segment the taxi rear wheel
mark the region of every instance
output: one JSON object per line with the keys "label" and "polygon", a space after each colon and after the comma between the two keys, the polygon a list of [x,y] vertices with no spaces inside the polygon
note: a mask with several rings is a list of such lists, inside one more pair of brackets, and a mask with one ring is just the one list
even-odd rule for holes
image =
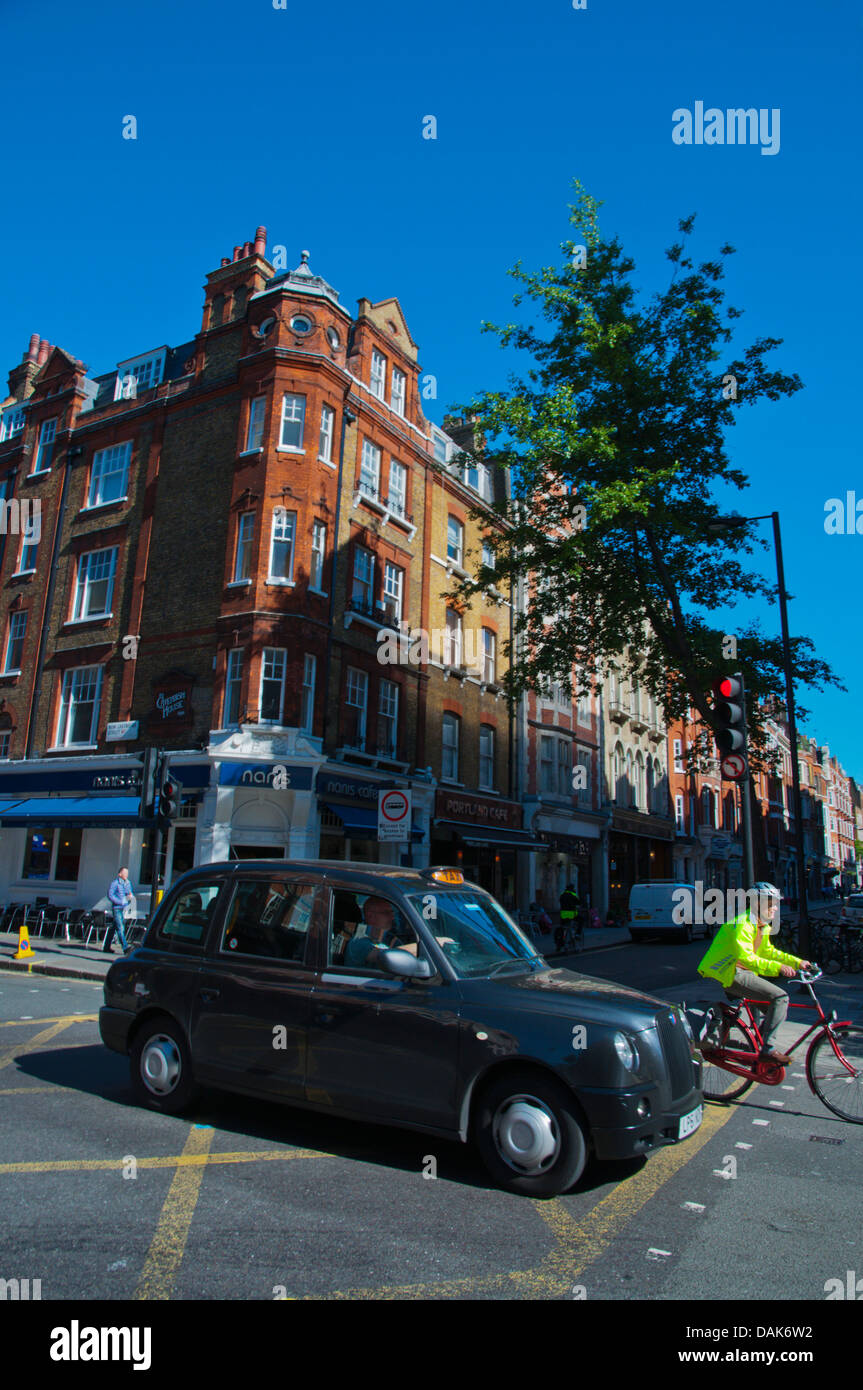
{"label": "taxi rear wheel", "polygon": [[488,1171],[498,1185],[512,1192],[535,1197],[555,1196],[571,1188],[583,1173],[588,1157],[587,1142],[574,1099],[563,1086],[541,1073],[525,1069],[502,1077],[484,1089],[477,1103],[475,1133],[478,1148]]}
{"label": "taxi rear wheel", "polygon": [[189,1108],[198,1095],[198,1089],[194,1082],[190,1053],[182,1031],[177,1024],[166,1016],[160,1016],[145,1024],[134,1040],[130,1056],[131,1080],[133,1092],[138,1103],[148,1108],[169,1114],[180,1114]]}

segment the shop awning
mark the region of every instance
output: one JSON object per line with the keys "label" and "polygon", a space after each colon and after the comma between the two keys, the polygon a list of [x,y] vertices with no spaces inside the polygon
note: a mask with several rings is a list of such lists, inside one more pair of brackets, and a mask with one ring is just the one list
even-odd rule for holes
{"label": "shop awning", "polygon": [[[341,819],[346,834],[371,839],[377,839],[378,817],[377,810],[372,810],[366,807],[344,805],[325,801],[321,803],[332,814]],[[414,821],[411,832],[411,839],[415,841],[423,840],[423,832]]]}
{"label": "shop awning", "polygon": [[14,803],[0,803],[0,824],[6,827],[25,827],[35,825],[50,827],[73,825],[82,828],[124,828],[152,825],[154,821],[139,816],[140,806],[139,797],[92,797],[77,797],[32,798]]}
{"label": "shop awning", "polygon": [[464,843],[472,846],[479,845],[487,845],[515,850],[522,849],[535,851],[548,849],[546,845],[537,840],[525,831],[508,830],[501,828],[468,825],[462,822],[441,820],[436,823],[436,829],[453,831]]}

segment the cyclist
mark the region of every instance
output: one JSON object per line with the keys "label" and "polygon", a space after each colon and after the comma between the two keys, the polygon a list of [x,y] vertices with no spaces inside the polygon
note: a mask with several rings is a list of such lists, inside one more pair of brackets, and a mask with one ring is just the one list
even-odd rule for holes
{"label": "cyclist", "polygon": [[555,933],[555,941],[558,952],[563,951],[571,932],[574,930],[576,918],[580,905],[580,900],[572,882],[571,881],[559,897],[560,911],[560,924]]}
{"label": "cyclist", "polygon": [[763,1001],[769,1006],[764,1022],[761,1058],[785,1066],[790,1058],[775,1048],[777,1033],[787,1014],[789,996],[773,981],[773,977],[792,977],[799,968],[811,969],[811,963],[788,953],[776,950],[768,938],[779,930],[778,915],[781,893],[774,885],[761,881],[754,885],[753,892],[757,894],[757,907],[748,906],[746,910],[719,928],[697,971],[702,977],[716,979],[731,999],[749,998]]}

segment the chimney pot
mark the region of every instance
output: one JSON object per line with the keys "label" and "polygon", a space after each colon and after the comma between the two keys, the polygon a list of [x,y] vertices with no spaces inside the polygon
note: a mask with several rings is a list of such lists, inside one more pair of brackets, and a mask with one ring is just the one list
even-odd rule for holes
{"label": "chimney pot", "polygon": [[252,243],[247,241],[243,246],[242,254],[244,258],[250,256],[252,248]]}
{"label": "chimney pot", "polygon": [[25,356],[25,360],[35,361],[37,358],[41,339],[39,334],[32,334],[30,338],[29,347]]}
{"label": "chimney pot", "polygon": [[242,247],[238,245],[233,248],[233,262],[235,262],[239,259]]}
{"label": "chimney pot", "polygon": [[229,266],[231,263],[230,259],[224,256],[221,260],[221,267]]}
{"label": "chimney pot", "polygon": [[255,254],[265,256],[266,250],[267,228],[263,226],[259,226],[256,230],[254,246]]}
{"label": "chimney pot", "polygon": [[50,346],[47,340],[40,340],[37,359],[38,365],[43,365],[47,360],[49,354]]}

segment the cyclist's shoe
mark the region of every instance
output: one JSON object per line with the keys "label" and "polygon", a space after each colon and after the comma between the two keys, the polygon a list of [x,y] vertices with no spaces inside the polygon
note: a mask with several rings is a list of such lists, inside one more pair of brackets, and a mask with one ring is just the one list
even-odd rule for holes
{"label": "cyclist's shoe", "polygon": [[773,1049],[762,1049],[759,1055],[759,1061],[769,1061],[784,1067],[790,1064],[791,1059],[789,1055]]}

